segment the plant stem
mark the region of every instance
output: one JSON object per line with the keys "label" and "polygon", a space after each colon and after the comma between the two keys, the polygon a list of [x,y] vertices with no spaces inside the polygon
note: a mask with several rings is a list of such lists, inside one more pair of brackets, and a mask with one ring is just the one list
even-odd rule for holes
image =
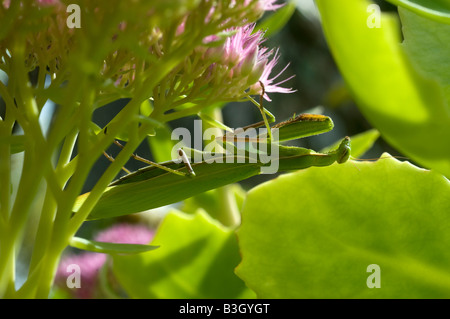
{"label": "plant stem", "polygon": [[[218,192],[220,200],[220,205],[221,209],[216,212],[217,219],[224,225],[230,227],[237,227],[240,222],[240,214],[236,200],[231,188],[228,184],[227,186],[221,187],[216,190]],[[214,108],[212,109],[205,109],[203,112],[207,115],[216,120],[223,123],[222,113],[220,108]],[[206,123],[203,123],[203,129],[215,129],[214,135],[217,137],[223,135],[223,131]],[[219,152],[223,150],[222,146],[216,141],[207,141],[210,143],[215,143],[215,151],[219,151]]]}
{"label": "plant stem", "polygon": [[1,261],[2,271],[0,279],[0,296],[3,298],[7,298],[11,297],[11,286],[14,285],[15,269],[14,241],[10,240],[6,231],[2,237],[0,243],[0,251],[2,252],[2,256]]}
{"label": "plant stem", "polygon": [[229,185],[216,189],[219,195],[221,207],[222,209],[216,213],[219,220],[224,225],[233,228],[237,227],[240,223],[240,213],[235,197],[232,190],[231,185]]}
{"label": "plant stem", "polygon": [[[26,219],[31,201],[35,196],[38,184],[45,176],[48,187],[43,207],[28,279],[20,291],[20,296],[47,298],[51,288],[61,254],[87,217],[111,181],[117,174],[133,152],[149,132],[150,124],[136,122],[140,104],[150,96],[159,83],[204,37],[199,34],[195,34],[196,41],[187,41],[166,55],[163,60],[149,68],[142,81],[135,84],[137,88],[132,99],[112,121],[112,125],[108,126],[108,134],[93,135],[90,128],[95,97],[98,88],[90,76],[86,76],[82,68],[71,70],[64,105],[56,117],[51,132],[46,140],[42,135],[38,121],[40,106],[44,101],[39,100],[39,105],[34,99],[31,88],[27,88],[24,67],[19,65],[25,59],[23,41],[17,41],[21,46],[13,51],[14,68],[20,71],[15,81],[21,94],[14,97],[19,105],[23,105],[25,117],[22,121],[29,149],[25,152],[25,161],[19,188],[10,221],[18,221],[12,225],[10,241],[4,241],[5,249],[6,257],[14,258],[14,245]],[[116,136],[129,127],[134,133],[124,148],[98,181],[77,213],[72,217],[72,208],[83,187],[90,170],[102,152],[110,145]],[[81,48],[74,60],[101,61],[101,53],[93,47]],[[78,143],[78,154],[75,167],[71,165],[66,171],[76,136],[75,130],[79,130]],[[51,164],[51,156],[65,137],[65,141],[55,172]],[[0,274],[8,269],[9,262],[0,261]],[[42,87],[45,80],[45,71],[41,74],[39,87]],[[117,24],[110,18],[111,31]],[[102,41],[109,42],[109,37],[104,37]],[[71,181],[64,187],[69,177]],[[95,43],[102,48],[102,43]],[[87,56],[91,53],[98,56]]]}
{"label": "plant stem", "polygon": [[[7,143],[1,143],[0,146],[0,208],[0,258],[2,262],[0,267],[4,269],[3,276],[0,276],[0,296],[9,297],[15,289],[15,264],[14,243],[11,239],[10,232],[10,228],[8,224],[11,206],[10,196],[11,192],[11,159],[10,145]],[[12,126],[14,122],[11,116],[7,115],[0,129],[0,137],[5,139],[8,135],[11,136]]]}
{"label": "plant stem", "polygon": [[[10,145],[7,143],[0,143],[0,181],[1,179],[0,188],[0,215],[1,223],[5,225],[9,217],[10,210],[11,176]],[[10,130],[6,124],[5,127],[0,128],[0,138],[7,138],[9,134],[8,133]],[[0,237],[2,232],[2,228],[0,228]]]}
{"label": "plant stem", "polygon": [[51,191],[47,188],[38,227],[29,268],[29,274],[33,271],[40,260],[46,252],[47,247],[48,247],[52,231],[53,226],[53,222],[56,212],[57,205],[54,197]]}
{"label": "plant stem", "polygon": [[[51,164],[51,152],[47,151],[45,139],[42,134],[39,122],[39,113],[31,89],[28,85],[27,73],[23,64],[23,45],[19,40],[13,50],[13,66],[16,71],[15,76],[15,83],[17,84],[20,98],[16,99],[20,101],[18,105],[25,111],[26,119],[22,124],[24,130],[27,134],[23,167],[19,185],[15,201],[8,222],[9,226],[4,236],[8,238],[3,240],[0,263],[0,279],[2,283],[14,281],[14,272],[15,246],[20,244],[20,236],[24,228],[30,209],[32,203],[37,193],[41,181],[46,171]],[[0,287],[0,296],[5,293],[3,283]],[[10,291],[15,289],[9,283]],[[43,153],[38,152],[44,149]]]}

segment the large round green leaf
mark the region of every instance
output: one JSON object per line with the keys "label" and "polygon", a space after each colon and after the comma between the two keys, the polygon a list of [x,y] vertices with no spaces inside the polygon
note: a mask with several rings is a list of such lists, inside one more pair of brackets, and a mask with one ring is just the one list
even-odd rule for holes
{"label": "large round green leaf", "polygon": [[350,0],[342,1],[316,0],[322,19],[322,23],[327,40],[336,62],[364,116],[379,130],[383,138],[403,153],[424,167],[435,169],[450,177],[450,149],[448,143],[450,139],[450,111],[449,106],[450,74],[448,68],[448,57],[450,53],[450,25],[437,22],[400,8],[405,41],[402,46],[399,24],[395,16],[383,13],[378,16],[371,6],[372,2],[365,0]]}
{"label": "large round green leaf", "polygon": [[450,2],[446,0],[391,0],[386,0],[396,5],[401,6],[410,10],[418,14],[433,20],[443,23],[450,24]]}
{"label": "large round green leaf", "polygon": [[161,246],[158,250],[131,256],[114,256],[113,266],[114,272],[121,284],[129,295],[134,298],[168,298],[173,299],[184,298],[188,299],[207,298],[254,298],[254,294],[234,273],[234,269],[240,260],[237,242],[234,232],[214,221],[204,213],[198,213],[192,216],[174,212],[166,216],[153,240],[152,244]]}
{"label": "large round green leaf", "polygon": [[[418,70],[425,76],[438,82],[443,89],[444,93],[444,100],[447,101],[447,107],[450,100],[450,61],[449,57],[450,51],[450,25],[443,25],[423,17],[419,16],[408,10],[399,8],[399,13],[402,24],[402,29],[404,37],[404,41],[402,45],[414,64],[414,67]],[[450,1],[448,5],[450,8]]]}
{"label": "large round green leaf", "polygon": [[[248,194],[242,216],[242,224],[237,233],[243,260],[235,271],[259,297],[266,298],[450,298],[450,182],[442,175],[418,168],[408,163],[389,158],[373,162],[352,162],[320,168],[312,168],[283,176],[252,189]],[[366,281],[377,282],[370,275],[379,275],[380,288],[369,288]],[[367,272],[369,266],[374,264],[380,266],[380,272]]]}

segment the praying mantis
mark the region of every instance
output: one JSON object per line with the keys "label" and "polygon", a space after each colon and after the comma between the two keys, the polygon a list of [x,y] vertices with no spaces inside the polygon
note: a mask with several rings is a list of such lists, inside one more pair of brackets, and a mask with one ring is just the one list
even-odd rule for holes
{"label": "praying mantis", "polygon": [[[203,192],[243,180],[261,173],[261,169],[269,164],[259,160],[254,155],[260,155],[258,149],[252,148],[241,149],[231,146],[235,153],[225,153],[202,154],[208,155],[210,159],[191,163],[188,158],[193,158],[197,150],[189,149],[178,151],[182,161],[169,161],[152,165],[151,161],[149,166],[128,174],[110,184],[89,216],[90,220],[126,215],[175,203]],[[272,160],[278,165],[278,171],[282,172],[303,169],[314,166],[326,166],[336,163],[345,163],[350,157],[350,137],[345,137],[337,148],[329,152],[319,153],[305,148],[280,145],[281,142],[319,134],[330,131],[334,125],[331,118],[323,115],[301,114],[285,121],[272,126],[263,134],[257,135],[257,140],[277,151],[278,156]],[[239,140],[239,136],[228,134],[222,138],[223,147]],[[75,213],[90,193],[86,193],[78,197],[74,209]],[[268,126],[267,120],[247,127],[251,128],[264,125]],[[278,140],[274,141],[271,136],[277,131]],[[254,141],[246,139],[248,147]]]}

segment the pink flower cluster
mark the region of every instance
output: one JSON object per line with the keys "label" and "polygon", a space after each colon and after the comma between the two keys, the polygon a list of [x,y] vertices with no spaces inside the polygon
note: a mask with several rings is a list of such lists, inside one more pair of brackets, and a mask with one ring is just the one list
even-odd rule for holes
{"label": "pink flower cluster", "polygon": [[[255,23],[249,23],[243,26],[226,29],[224,33],[233,34],[224,39],[214,34],[204,38],[203,43],[207,47],[206,52],[200,48],[196,51],[201,53],[205,64],[198,67],[203,68],[209,66],[205,72],[196,72],[203,75],[196,84],[207,84],[214,89],[212,94],[218,99],[231,100],[239,99],[245,96],[245,92],[252,95],[260,95],[264,92],[264,97],[267,101],[271,101],[267,93],[293,93],[293,89],[281,87],[281,84],[291,79],[291,77],[278,82],[274,82],[286,69],[288,65],[274,77],[270,76],[280,57],[279,52],[260,46],[264,41],[264,32],[260,30],[255,31]],[[253,9],[261,13],[275,10],[283,6],[283,4],[275,4],[276,0],[258,0]],[[256,2],[251,0],[244,0],[243,2],[231,1],[230,7],[244,7]],[[179,36],[186,32],[185,27],[187,16],[177,28],[176,34]],[[213,6],[204,20],[206,25],[217,9]],[[217,45],[221,40],[225,42],[221,45]],[[189,69],[185,72],[189,74],[193,71]],[[184,95],[189,96],[189,92]]]}
{"label": "pink flower cluster", "polygon": [[[260,46],[264,41],[264,33],[260,30],[254,32],[255,24],[249,24],[242,27],[233,29],[235,33],[226,40],[223,46],[216,48],[209,48],[206,55],[221,61],[212,66],[214,72],[216,68],[226,66],[227,77],[230,79],[234,77],[237,78],[244,78],[247,80],[241,83],[241,87],[237,86],[239,90],[244,90],[250,87],[249,94],[262,94],[264,89],[264,98],[268,101],[272,101],[267,94],[276,92],[283,93],[291,93],[295,91],[293,89],[281,87],[280,84],[290,80],[293,76],[281,81],[273,83],[286,69],[288,64],[275,77],[269,77],[280,57],[278,50],[274,51]],[[235,93],[239,96],[239,91]]]}
{"label": "pink flower cluster", "polygon": [[[209,105],[214,101],[240,101],[248,95],[263,95],[265,100],[270,101],[269,93],[292,93],[294,90],[280,86],[293,77],[278,80],[288,66],[287,64],[276,76],[271,75],[280,59],[279,51],[263,47],[264,31],[255,30],[255,22],[266,11],[273,11],[283,6],[275,0],[251,0],[199,1],[195,10],[181,0],[168,3],[167,14],[156,5],[140,0],[135,4],[142,7],[143,16],[148,19],[148,23],[142,23],[143,19],[120,21],[111,42],[116,45],[115,41],[129,42],[125,48],[113,48],[109,51],[105,45],[102,59],[98,58],[93,63],[102,62],[100,75],[115,82],[114,92],[117,87],[127,91],[125,95],[132,96],[137,86],[133,85],[137,79],[147,78],[154,65],[178,49],[191,46],[189,50],[180,50],[187,55],[176,68],[162,80],[167,89],[159,105],[158,96],[153,96],[155,103],[166,110],[174,109],[184,103],[203,105]],[[66,13],[64,3],[59,0],[33,0],[34,7],[53,6],[54,13],[45,17],[44,23],[50,27],[41,29],[27,39],[26,65],[30,72],[37,67],[45,66],[53,77],[69,75],[71,72],[63,72],[64,67],[71,66],[67,62],[68,56],[77,46],[75,30],[66,27]],[[85,12],[95,12],[101,17],[104,10],[101,4],[89,3],[90,9]],[[0,0],[5,9],[14,3],[9,0]],[[32,17],[36,9],[26,7],[19,2],[24,9],[30,9],[28,14]],[[146,51],[150,57],[147,61],[143,61],[141,54]],[[108,96],[108,87],[101,93]],[[177,3],[183,7],[178,9]]]}

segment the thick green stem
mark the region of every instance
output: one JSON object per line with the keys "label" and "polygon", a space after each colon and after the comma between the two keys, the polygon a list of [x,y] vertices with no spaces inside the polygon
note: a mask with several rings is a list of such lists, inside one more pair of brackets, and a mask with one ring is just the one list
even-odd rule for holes
{"label": "thick green stem", "polygon": [[30,289],[36,291],[34,297],[39,299],[48,298],[53,282],[54,275],[56,274],[57,269],[62,252],[68,244],[68,240],[66,241],[62,241],[58,243],[52,243],[47,250],[43,260],[43,264],[40,268],[41,272],[40,273],[39,279],[35,287],[30,287]]}
{"label": "thick green stem", "polygon": [[19,244],[19,240],[29,213],[31,205],[37,193],[39,185],[46,170],[37,168],[38,163],[45,163],[44,167],[47,168],[47,164],[51,164],[51,158],[49,153],[45,152],[40,156],[38,162],[37,150],[40,148],[45,149],[45,141],[42,135],[40,128],[33,98],[27,88],[22,88],[21,92],[24,103],[24,108],[28,110],[27,115],[29,124],[27,128],[30,140],[32,137],[34,141],[27,141],[22,173],[16,197],[11,213],[10,219],[8,220],[9,226],[8,238],[10,245],[2,248],[2,257],[0,261],[0,278],[7,281],[9,271],[8,269],[15,258],[14,246]]}
{"label": "thick green stem", "polygon": [[[0,269],[4,269],[0,273],[0,287],[0,296],[8,296],[14,288],[15,270],[14,241],[11,241],[10,230],[8,223],[11,207],[11,202],[10,198],[11,194],[11,151],[9,143],[1,143],[0,146],[0,229]],[[12,128],[15,119],[12,113],[7,111],[5,118],[0,124],[0,139],[6,139],[11,136]],[[12,101],[4,85],[0,82],[0,92],[6,104],[8,109],[15,106],[11,105]]]}
{"label": "thick green stem", "polygon": [[37,231],[36,238],[34,245],[32,256],[29,268],[29,274],[33,271],[40,260],[46,252],[47,247],[48,247],[53,227],[53,222],[55,215],[57,206],[56,201],[52,192],[48,189],[47,189]]}
{"label": "thick green stem", "polygon": [[[79,127],[81,132],[79,147],[80,157],[76,170],[68,187],[62,195],[62,198],[57,201],[58,207],[55,214],[56,207],[50,197],[48,202],[50,211],[43,212],[42,226],[51,231],[51,236],[45,235],[40,236],[39,238],[46,249],[45,255],[41,254],[43,258],[43,262],[38,286],[36,290],[36,297],[41,298],[47,298],[53,282],[53,278],[57,268],[60,256],[70,240],[70,236],[67,236],[67,228],[73,204],[82,188],[92,166],[96,159],[96,156],[90,156],[89,147],[89,125],[92,114],[92,104],[95,97],[94,90],[91,89],[86,92],[80,107],[80,123]],[[63,148],[58,168],[64,166],[70,158],[71,151],[76,137],[76,131],[72,130],[68,137]],[[33,265],[37,265],[38,260],[36,258]]]}
{"label": "thick green stem", "polygon": [[230,185],[228,185],[217,189],[219,196],[220,200],[220,204],[221,209],[217,213],[217,217],[220,222],[224,225],[233,228],[238,227],[240,223],[240,212],[236,200],[235,196]]}
{"label": "thick green stem", "polygon": [[[49,248],[45,254],[43,264],[41,268],[43,270],[39,281],[35,296],[38,298],[47,298],[53,281],[53,277],[56,271],[60,257],[62,252],[88,215],[110,182],[117,174],[117,173],[126,162],[145,136],[144,132],[147,128],[141,125],[139,137],[129,141],[119,155],[102,176],[90,193],[90,195],[78,212],[71,220],[68,228],[59,218],[56,219],[53,234]],[[68,192],[70,192],[70,186],[77,188],[81,186],[77,182],[85,179],[80,178],[69,186]],[[77,176],[87,175],[90,169],[87,169],[82,172],[78,172]],[[86,162],[81,156],[80,162]],[[70,199],[66,201],[74,203]],[[85,167],[91,167],[87,165],[82,165]],[[62,209],[67,209],[67,207],[62,207]]]}
{"label": "thick green stem", "polygon": [[[0,188],[0,214],[1,224],[6,223],[9,218],[10,208],[11,180],[11,176],[10,145],[6,143],[0,143],[0,181],[1,179]],[[7,127],[5,122],[5,126],[0,129],[0,138],[8,138],[8,130],[10,133],[10,128]],[[0,233],[2,232],[2,228],[0,228]]]}
{"label": "thick green stem", "polygon": [[[7,230],[3,236],[8,238],[2,238],[2,246],[0,262],[0,277],[2,281],[10,275],[10,271],[7,267],[11,265],[11,260],[15,259],[14,247],[20,237],[27,214],[35,194],[37,193],[38,185],[40,181],[27,167],[32,167],[33,161],[29,159],[29,156],[25,156],[24,167],[19,188],[11,215],[11,219],[9,220]],[[0,290],[0,294],[5,292]]]}
{"label": "thick green stem", "polygon": [[146,136],[146,131],[149,127],[143,124],[139,129],[140,133],[138,138],[134,139],[130,139],[122,150],[105,172],[91,191],[88,197],[80,208],[75,216],[71,219],[69,233],[73,236],[94,207],[108,185],[122,168],[128,160],[133,152]]}
{"label": "thick green stem", "polygon": [[[10,241],[2,241],[2,256],[14,258],[14,246],[28,214],[29,207],[36,193],[40,181],[45,177],[49,183],[43,208],[36,242],[37,248],[32,260],[29,279],[20,291],[21,296],[44,298],[48,297],[62,252],[100,198],[110,182],[114,178],[149,131],[149,123],[137,123],[136,119],[141,102],[150,97],[154,89],[163,78],[204,38],[200,32],[165,56],[160,63],[154,64],[143,78],[142,82],[137,82],[133,98],[114,119],[108,127],[108,134],[100,134],[96,137],[91,135],[90,128],[96,89],[95,83],[89,83],[90,78],[84,74],[83,68],[70,70],[70,76],[65,103],[58,113],[48,139],[43,137],[37,120],[41,103],[36,104],[30,89],[26,87],[27,80],[23,65],[24,55],[23,41],[16,41],[23,46],[13,50],[14,72],[19,76],[14,82],[19,88],[20,96],[15,96],[16,102],[24,108],[18,115],[24,114],[23,125],[28,144],[25,154],[25,163],[16,201],[13,208],[10,222],[17,222],[12,225]],[[88,197],[75,216],[71,218],[73,206],[94,163],[105,149],[111,144],[115,137],[127,127],[135,127],[136,132],[116,159],[109,167],[91,191]],[[79,131],[79,152],[75,168],[70,166],[70,175],[66,170],[75,137],[67,139],[72,133],[75,126]],[[64,138],[68,144],[64,146],[56,170],[51,165],[51,156]],[[0,274],[6,272],[11,263],[0,261]],[[84,60],[84,52],[90,52],[86,46],[80,49],[78,60]],[[39,87],[43,85],[46,76],[42,72]],[[71,183],[64,187],[68,177]],[[98,60],[94,57],[85,60]],[[105,44],[109,39],[104,39]],[[76,103],[81,100],[81,105]]]}
{"label": "thick green stem", "polygon": [[14,242],[8,238],[8,232],[5,231],[0,241],[1,263],[2,268],[2,272],[0,278],[0,297],[5,298],[11,297],[11,287],[14,283],[15,275],[15,267]]}
{"label": "thick green stem", "polygon": [[[38,281],[38,288],[35,296],[39,298],[44,298],[48,297],[61,253],[84,221],[110,182],[117,174],[126,162],[145,136],[144,133],[141,138],[129,141],[124,149],[110,166],[97,183],[92,190],[88,199],[78,213],[70,220],[70,224],[68,224],[73,204],[77,197],[92,166],[97,158],[101,154],[101,150],[107,147],[106,141],[112,137],[107,135],[103,136],[100,142],[88,149],[89,145],[86,143],[81,143],[81,147],[77,162],[77,168],[68,187],[65,192],[63,200],[59,201],[58,209],[55,220],[50,245],[44,257]],[[121,111],[125,121],[120,122],[122,128],[132,121],[134,115],[140,103],[138,99],[134,99]],[[144,124],[139,130],[145,130],[146,126]],[[114,129],[119,130],[118,126],[111,129],[114,134]]]}
{"label": "thick green stem", "polygon": [[[15,265],[14,242],[11,238],[10,233],[10,228],[8,224],[11,206],[10,198],[11,192],[11,176],[10,145],[7,143],[1,143],[0,146],[0,208],[0,256],[1,264],[0,268],[3,268],[3,274],[0,278],[0,296],[9,297],[14,290],[15,274]],[[11,133],[12,127],[11,121],[7,119],[2,123],[0,138],[6,137]]]}
{"label": "thick green stem", "polygon": [[[14,247],[20,245],[20,238],[29,214],[30,207],[37,194],[41,180],[46,176],[48,188],[44,208],[46,222],[41,223],[37,233],[42,234],[51,227],[52,219],[52,210],[54,210],[54,199],[60,192],[59,183],[52,167],[51,160],[58,143],[58,138],[65,138],[61,132],[62,128],[67,129],[67,125],[59,125],[59,129],[53,131],[53,136],[57,135],[57,138],[53,138],[52,143],[48,143],[42,133],[39,122],[39,109],[34,98],[34,94],[28,82],[28,76],[23,64],[24,57],[22,45],[18,39],[18,44],[13,53],[13,59],[14,78],[10,80],[10,85],[18,87],[15,97],[18,105],[18,112],[11,97],[9,111],[18,115],[18,120],[25,132],[26,140],[24,162],[16,198],[8,222],[9,228],[7,241],[2,240],[2,247],[0,263],[0,277],[3,282],[7,281],[8,277],[12,277],[10,269],[15,256]],[[37,243],[39,247],[37,254],[43,254],[42,247]],[[71,113],[65,107],[62,113]],[[38,262],[33,261],[33,266]],[[29,270],[32,271],[34,267]]]}

